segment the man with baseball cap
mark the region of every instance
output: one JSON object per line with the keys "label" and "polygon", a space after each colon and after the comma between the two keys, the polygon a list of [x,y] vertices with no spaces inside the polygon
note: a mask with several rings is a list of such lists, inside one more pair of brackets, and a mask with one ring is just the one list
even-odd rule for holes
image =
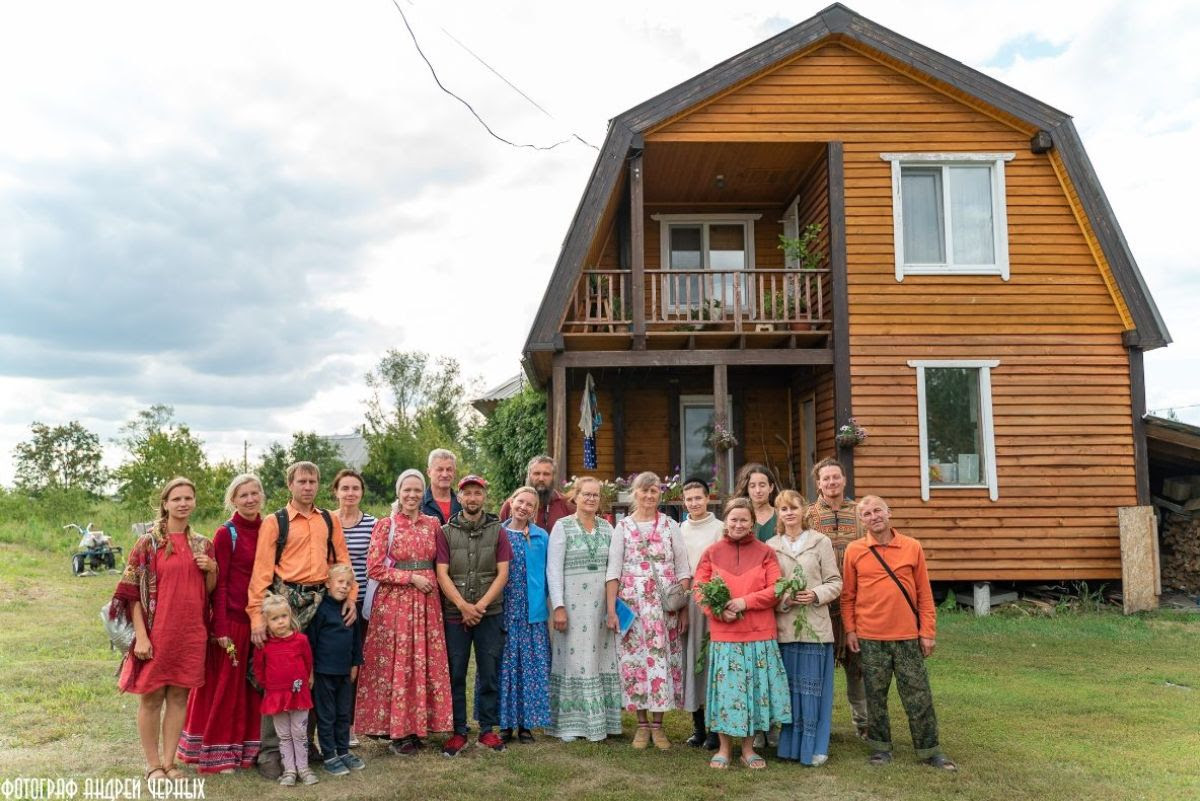
{"label": "man with baseball cap", "polygon": [[480,725],[479,744],[495,751],[505,751],[504,743],[494,730],[499,724],[499,668],[504,647],[503,614],[503,590],[507,582],[512,552],[508,539],[503,536],[499,518],[483,511],[488,483],[479,475],[468,475],[458,482],[458,500],[462,508],[442,528],[437,542],[436,573],[442,597],[452,694],[454,733],[443,747],[443,756],[455,757],[467,743],[466,678],[473,644],[476,667],[477,696],[476,715]]}

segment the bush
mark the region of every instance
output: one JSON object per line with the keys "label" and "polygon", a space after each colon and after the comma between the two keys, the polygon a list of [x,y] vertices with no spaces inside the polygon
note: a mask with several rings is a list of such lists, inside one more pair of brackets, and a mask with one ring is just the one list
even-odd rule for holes
{"label": "bush", "polygon": [[545,394],[527,385],[518,395],[500,402],[479,433],[479,439],[489,476],[494,488],[488,495],[495,498],[505,497],[525,481],[526,465],[534,456],[547,452]]}

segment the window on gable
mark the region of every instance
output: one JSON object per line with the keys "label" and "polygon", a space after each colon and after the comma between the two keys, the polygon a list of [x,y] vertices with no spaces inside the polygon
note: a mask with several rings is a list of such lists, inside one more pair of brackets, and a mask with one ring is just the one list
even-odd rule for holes
{"label": "window on gable", "polygon": [[1004,164],[1014,154],[882,154],[892,165],[893,199],[897,281],[911,274],[997,274],[1007,281],[1009,274],[1004,182]]}
{"label": "window on gable", "polygon": [[908,364],[917,370],[919,433],[922,480],[922,498],[928,501],[931,489],[948,488],[987,488],[992,501],[998,497],[992,416],[990,369],[998,365],[998,361],[913,361]]}

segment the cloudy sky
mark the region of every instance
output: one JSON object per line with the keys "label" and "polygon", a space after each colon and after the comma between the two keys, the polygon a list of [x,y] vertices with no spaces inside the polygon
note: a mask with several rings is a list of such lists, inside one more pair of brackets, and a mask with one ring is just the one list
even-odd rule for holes
{"label": "cloudy sky", "polygon": [[[365,373],[390,346],[455,356],[485,386],[516,373],[522,343],[596,153],[575,140],[549,151],[509,147],[489,137],[463,106],[437,89],[391,0],[347,2],[47,2],[0,5],[0,401],[0,484],[12,481],[11,453],[34,419],[53,424],[76,418],[107,439],[141,407],[166,402],[202,436],[214,456],[239,456],[247,439],[253,460],[268,443],[298,429],[345,434],[362,421]],[[963,2],[857,0],[853,9],[1072,114],[1176,344],[1146,356],[1149,408],[1180,407],[1181,417],[1200,422],[1200,274],[1194,242],[1200,106],[1200,7],[1188,2],[1005,3]],[[474,2],[398,0],[445,85],[469,100],[498,134],[516,142],[547,146],[576,134],[597,146],[615,114],[816,13],[826,2]]]}

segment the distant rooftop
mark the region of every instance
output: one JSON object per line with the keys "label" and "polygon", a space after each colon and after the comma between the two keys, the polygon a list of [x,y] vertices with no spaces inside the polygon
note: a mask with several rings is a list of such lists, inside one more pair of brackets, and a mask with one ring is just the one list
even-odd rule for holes
{"label": "distant rooftop", "polygon": [[348,434],[346,435],[328,435],[322,436],[323,440],[336,446],[341,456],[342,460],[347,466],[360,471],[368,461],[368,454],[366,441],[361,434]]}
{"label": "distant rooftop", "polygon": [[490,417],[499,403],[520,393],[525,385],[527,379],[523,373],[518,373],[472,401],[472,406],[486,417]]}

